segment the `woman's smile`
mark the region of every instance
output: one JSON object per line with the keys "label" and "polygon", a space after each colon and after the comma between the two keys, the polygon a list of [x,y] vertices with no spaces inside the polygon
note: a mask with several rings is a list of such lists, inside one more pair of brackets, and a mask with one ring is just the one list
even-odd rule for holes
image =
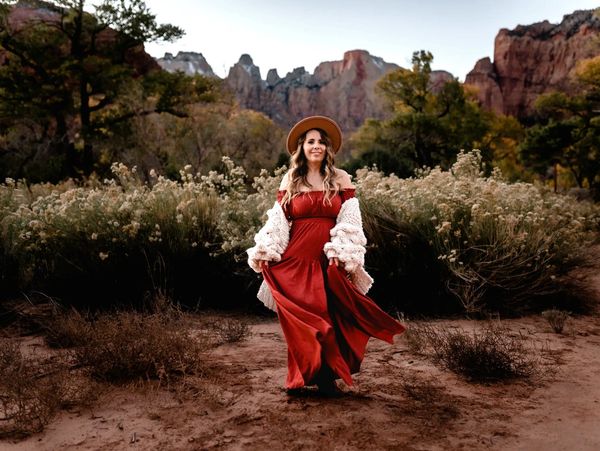
{"label": "woman's smile", "polygon": [[307,160],[319,162],[323,160],[325,156],[326,145],[318,130],[309,130],[304,141],[303,150]]}

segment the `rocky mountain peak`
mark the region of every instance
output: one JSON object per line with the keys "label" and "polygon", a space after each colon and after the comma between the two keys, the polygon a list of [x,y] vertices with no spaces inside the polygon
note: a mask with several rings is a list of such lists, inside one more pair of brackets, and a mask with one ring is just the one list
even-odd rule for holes
{"label": "rocky mountain peak", "polygon": [[245,77],[244,72],[252,79],[262,81],[260,73],[260,69],[254,64],[252,59],[250,55],[246,54],[242,54],[236,64],[230,68],[229,74],[227,78],[230,79],[232,76],[237,77]]}
{"label": "rocky mountain peak", "polygon": [[562,22],[558,24],[552,24],[547,20],[529,25],[519,25],[513,30],[501,29],[499,33],[505,33],[510,36],[521,37],[528,35],[536,39],[549,39],[557,35],[563,35],[568,38],[580,32],[582,28],[590,27],[600,29],[600,18],[598,13],[593,10],[579,10],[564,16]]}
{"label": "rocky mountain peak", "polygon": [[277,73],[277,69],[273,68],[268,71],[266,81],[268,86],[273,86],[278,83],[281,79]]}
{"label": "rocky mountain peak", "polygon": [[218,78],[214,73],[211,67],[201,53],[193,52],[185,52],[179,51],[175,57],[170,53],[165,53],[164,57],[157,59],[158,64],[164,69],[170,72],[181,71],[188,75],[193,75],[198,74]]}
{"label": "rocky mountain peak", "polygon": [[253,60],[249,54],[242,54],[239,59],[238,64],[246,66],[254,66]]}

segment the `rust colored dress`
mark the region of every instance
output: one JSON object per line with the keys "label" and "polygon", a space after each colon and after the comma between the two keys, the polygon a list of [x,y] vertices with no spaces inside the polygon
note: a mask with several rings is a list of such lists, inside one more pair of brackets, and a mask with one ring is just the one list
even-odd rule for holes
{"label": "rust colored dress", "polygon": [[[369,298],[361,293],[346,276],[346,272],[340,267],[328,264],[328,259],[323,250],[324,244],[330,240],[330,231],[336,224],[336,218],[343,202],[355,195],[355,189],[345,189],[331,199],[331,205],[323,204],[323,191],[303,192],[292,200],[283,211],[292,222],[288,246],[279,262],[272,262],[262,272],[276,303],[278,316],[288,347],[288,371],[285,388],[298,388],[332,378],[340,378],[349,385],[353,384],[351,374],[358,373],[370,336],[393,344],[393,336],[404,331],[404,326],[383,311]],[[280,203],[285,192],[280,190],[277,197]]]}

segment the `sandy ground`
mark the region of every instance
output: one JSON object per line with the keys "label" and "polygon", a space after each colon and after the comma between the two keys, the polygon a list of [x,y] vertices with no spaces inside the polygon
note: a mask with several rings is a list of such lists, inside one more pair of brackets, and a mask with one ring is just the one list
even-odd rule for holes
{"label": "sandy ground", "polygon": [[[307,449],[500,450],[600,450],[600,326],[600,315],[572,318],[564,334],[555,334],[540,315],[504,321],[510,329],[531,339],[552,373],[532,380],[490,384],[473,384],[437,366],[424,357],[410,353],[404,338],[397,336],[394,346],[371,339],[363,366],[352,387],[342,386],[345,394],[338,398],[324,398],[309,390],[301,396],[290,396],[282,389],[286,373],[286,346],[276,318],[254,322],[250,338],[242,343],[220,345],[207,356],[206,374],[202,379],[189,380],[186,390],[128,386],[102,388],[94,406],[61,411],[43,432],[20,441],[3,440],[0,445],[1,450],[175,450],[230,449],[285,450]],[[473,321],[439,321],[447,327],[477,328]],[[600,293],[599,274],[591,276]],[[33,340],[27,346],[40,346],[40,341]]]}

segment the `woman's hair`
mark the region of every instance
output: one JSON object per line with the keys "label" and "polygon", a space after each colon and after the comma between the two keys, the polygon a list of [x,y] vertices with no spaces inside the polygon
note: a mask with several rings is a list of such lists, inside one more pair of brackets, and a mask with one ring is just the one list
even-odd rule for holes
{"label": "woman's hair", "polygon": [[314,130],[318,131],[326,146],[325,157],[322,162],[320,169],[320,173],[324,177],[322,188],[324,192],[324,203],[331,205],[331,199],[339,192],[339,185],[334,182],[335,175],[334,158],[334,154],[331,140],[324,130],[317,128],[306,131],[299,137],[295,152],[290,156],[290,169],[288,173],[287,185],[285,188],[286,192],[282,199],[282,206],[284,207],[295,197],[300,194],[300,186],[303,185],[311,189],[312,187],[307,178],[308,172],[308,162],[303,149],[303,145],[309,131]]}

